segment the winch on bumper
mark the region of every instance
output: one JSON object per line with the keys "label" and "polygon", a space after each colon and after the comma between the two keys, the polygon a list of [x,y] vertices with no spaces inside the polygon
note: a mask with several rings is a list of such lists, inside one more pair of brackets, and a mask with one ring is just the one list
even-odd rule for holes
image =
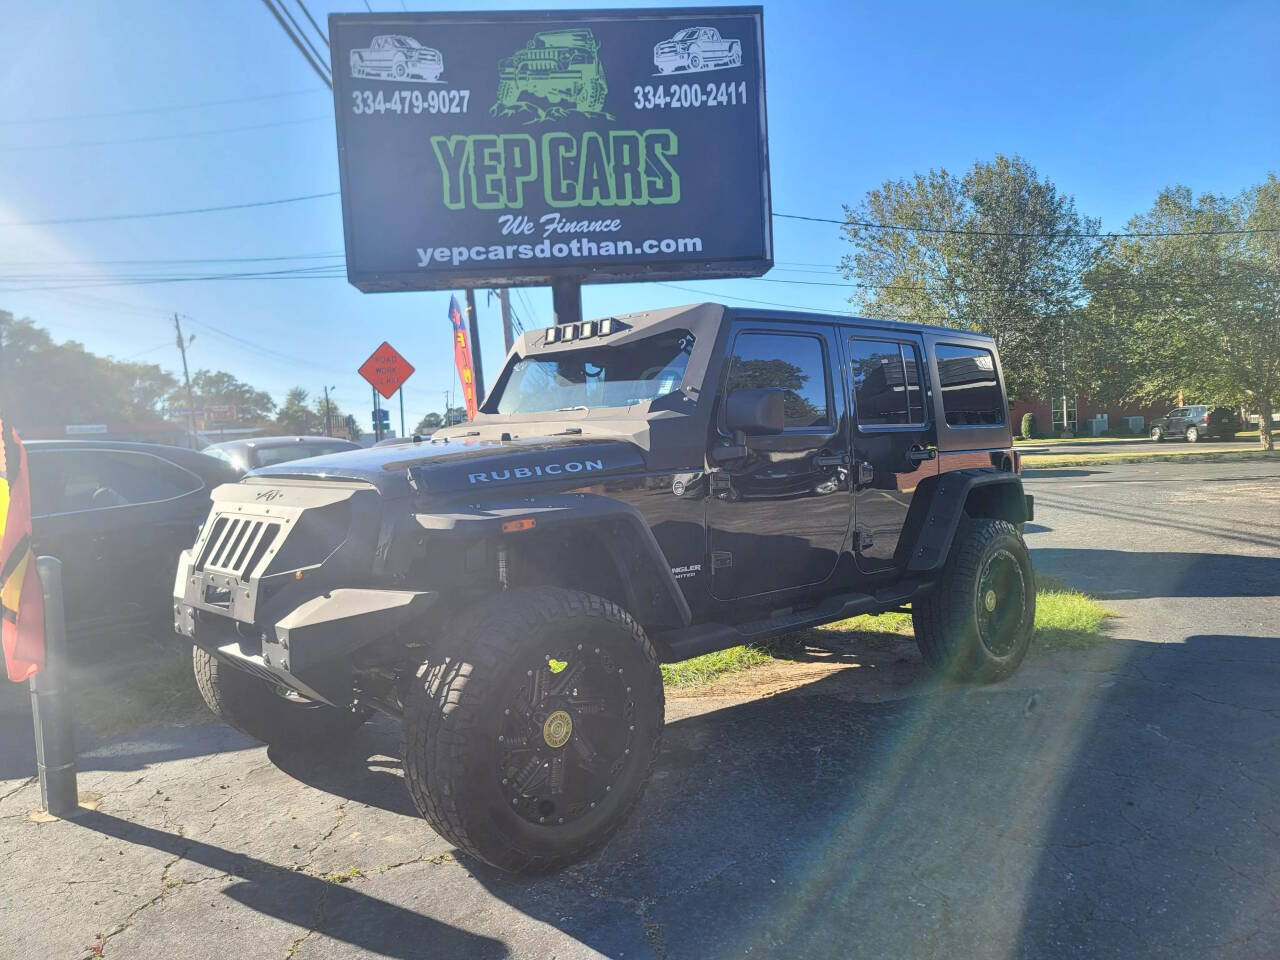
{"label": "winch on bumper", "polygon": [[[215,489],[212,509],[193,548],[182,553],[174,586],[175,629],[206,651],[256,676],[306,697],[343,707],[351,702],[351,656],[356,650],[390,634],[416,617],[438,597],[436,592],[374,587],[385,570],[395,524],[384,515],[378,491],[369,484],[251,479]],[[338,585],[368,583],[367,588]]]}

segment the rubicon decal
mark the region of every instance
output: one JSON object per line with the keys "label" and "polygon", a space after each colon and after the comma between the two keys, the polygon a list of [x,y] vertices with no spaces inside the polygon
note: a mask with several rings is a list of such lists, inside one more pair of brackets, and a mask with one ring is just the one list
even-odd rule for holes
{"label": "rubicon decal", "polygon": [[531,479],[536,477],[570,475],[588,472],[601,471],[605,469],[603,460],[596,459],[558,462],[527,467],[516,467],[473,472],[468,473],[468,483],[473,484]]}

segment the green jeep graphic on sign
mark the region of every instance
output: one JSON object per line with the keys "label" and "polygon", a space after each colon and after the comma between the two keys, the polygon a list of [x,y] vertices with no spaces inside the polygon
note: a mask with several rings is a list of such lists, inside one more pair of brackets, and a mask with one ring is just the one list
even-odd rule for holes
{"label": "green jeep graphic on sign", "polygon": [[600,45],[589,28],[571,28],[537,33],[524,47],[500,63],[497,100],[491,109],[492,115],[507,116],[522,112],[533,114],[530,123],[571,113],[602,114],[608,88],[603,68],[598,56]]}

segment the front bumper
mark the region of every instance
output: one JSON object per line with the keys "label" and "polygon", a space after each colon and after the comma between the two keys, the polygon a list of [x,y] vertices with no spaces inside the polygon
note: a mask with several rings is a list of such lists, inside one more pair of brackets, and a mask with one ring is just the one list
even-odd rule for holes
{"label": "front bumper", "polygon": [[[351,655],[363,647],[392,634],[421,615],[439,596],[435,591],[340,588],[313,597],[266,624],[247,622],[213,612],[186,601],[185,595],[174,595],[175,630],[207,651],[232,665],[314,700],[345,706],[351,701]],[[180,562],[178,588],[202,595],[208,575],[194,571],[191,551],[184,551]]]}
{"label": "front bumper", "polygon": [[177,632],[225,661],[310,698],[343,705],[351,701],[352,662],[357,651],[390,636],[429,607],[438,595],[432,591],[380,588],[393,578],[387,567],[396,521],[374,488],[362,483],[251,479],[215,489],[212,510],[194,546],[181,554],[174,584],[174,621]]}
{"label": "front bumper", "polygon": [[689,53],[676,50],[661,52],[655,51],[653,60],[656,67],[661,68],[665,67],[669,69],[689,67]]}
{"label": "front bumper", "polygon": [[361,647],[390,634],[417,618],[438,598],[434,591],[341,589],[308,601],[272,625],[260,627],[202,613],[179,602],[175,603],[175,617],[179,632],[216,657],[267,681],[311,699],[342,707],[352,703],[352,654]]}

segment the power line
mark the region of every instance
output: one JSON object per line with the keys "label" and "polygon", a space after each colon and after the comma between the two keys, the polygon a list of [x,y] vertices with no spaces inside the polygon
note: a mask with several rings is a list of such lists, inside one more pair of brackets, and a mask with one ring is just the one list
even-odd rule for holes
{"label": "power line", "polygon": [[[664,282],[655,282],[656,286],[679,290],[704,296],[709,293],[714,297],[762,305],[774,306],[794,310],[798,308],[794,303],[786,303],[756,299],[737,296],[717,292],[701,290],[676,284]],[[843,313],[851,313],[846,309]]]}
{"label": "power line", "polygon": [[270,94],[231,98],[176,105],[148,107],[96,113],[69,114],[31,118],[14,118],[0,120],[0,126],[19,125],[105,118],[178,111],[216,106],[273,100],[322,92],[313,88],[304,90],[287,91]]}
{"label": "power line", "polygon": [[332,80],[322,65],[319,58],[313,56],[308,50],[311,44],[293,33],[285,19],[285,14],[292,20],[292,15],[287,15],[287,9],[283,15],[272,0],[263,0],[264,4],[269,10],[280,26],[308,63],[328,88],[332,89]]}
{"label": "power line", "polygon": [[12,221],[0,223],[0,227],[23,227],[113,221],[145,219],[208,213],[232,210],[280,205],[315,199],[328,198],[338,196],[339,191],[331,191],[269,200],[196,208],[128,214],[116,214],[82,217],[57,218],[26,221]]}
{"label": "power line", "polygon": [[119,259],[68,261],[0,261],[0,267],[25,266],[60,266],[180,264],[261,262],[294,260],[343,259],[344,254],[337,252],[275,256],[200,258]]}
{"label": "power line", "polygon": [[8,152],[20,152],[81,147],[167,141],[230,133],[296,125],[332,119],[331,113],[293,119],[280,120],[248,125],[242,125],[171,134],[140,137],[77,141],[48,144],[29,144],[0,147],[0,150]]}
{"label": "power line", "polygon": [[993,237],[1007,237],[1021,239],[1077,239],[1098,240],[1113,239],[1243,235],[1280,233],[1280,227],[1270,228],[1240,228],[1225,230],[1153,231],[1120,231],[1093,233],[1070,231],[1029,232],[980,230],[965,228],[923,227],[901,224],[882,223],[850,219],[839,219],[789,214],[773,212],[774,217],[803,221],[893,231],[949,235],[959,235]]}
{"label": "power line", "polygon": [[299,7],[315,31],[325,43],[326,47],[329,45],[329,39],[312,15],[303,0],[296,0]]}

